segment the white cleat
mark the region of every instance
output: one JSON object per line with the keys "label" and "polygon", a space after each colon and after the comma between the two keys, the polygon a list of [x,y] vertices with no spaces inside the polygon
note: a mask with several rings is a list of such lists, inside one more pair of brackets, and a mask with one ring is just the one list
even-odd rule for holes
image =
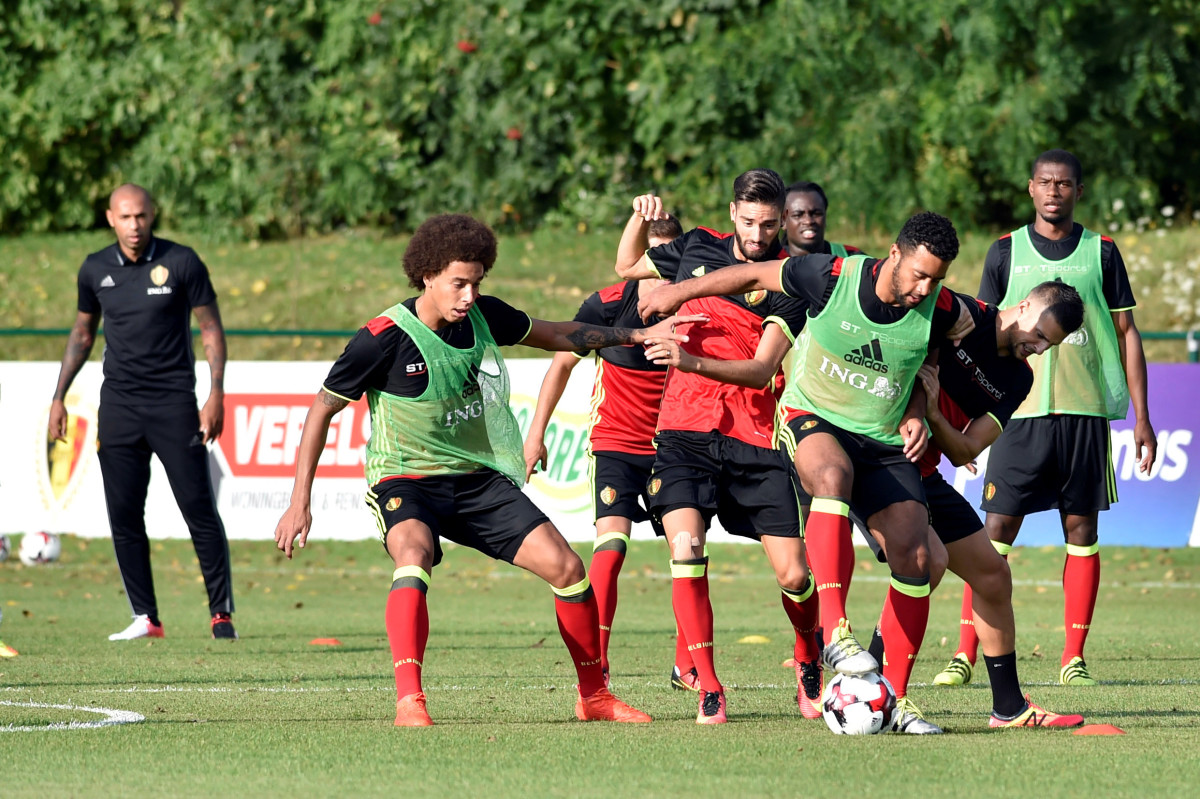
{"label": "white cleat", "polygon": [[943,734],[943,730],[936,725],[926,720],[918,708],[906,697],[898,699],[894,717],[893,731],[906,734],[928,735],[933,734]]}
{"label": "white cleat", "polygon": [[822,659],[826,668],[841,674],[859,675],[879,671],[879,665],[873,656],[862,648],[855,638],[847,623],[843,621],[832,633],[829,642],[823,651]]}
{"label": "white cleat", "polygon": [[122,631],[108,636],[109,641],[132,640],[145,637],[156,638],[165,638],[164,627],[160,624],[153,624],[147,615],[139,615],[134,617],[132,623]]}

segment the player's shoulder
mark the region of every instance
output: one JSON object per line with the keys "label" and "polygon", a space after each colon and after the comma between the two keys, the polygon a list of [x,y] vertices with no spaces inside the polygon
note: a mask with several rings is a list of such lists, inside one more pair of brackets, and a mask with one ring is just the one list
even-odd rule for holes
{"label": "player's shoulder", "polygon": [[627,291],[630,291],[630,281],[624,281],[607,286],[594,293],[589,299],[594,298],[601,303],[606,304],[621,301],[625,296]]}
{"label": "player's shoulder", "polygon": [[733,236],[732,232],[722,232],[703,226],[698,226],[690,232],[695,239],[702,241],[723,241]]}

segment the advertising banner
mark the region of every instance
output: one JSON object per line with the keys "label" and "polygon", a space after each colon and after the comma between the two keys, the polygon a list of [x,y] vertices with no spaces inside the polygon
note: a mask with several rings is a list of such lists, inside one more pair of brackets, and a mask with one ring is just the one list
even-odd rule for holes
{"label": "advertising banner", "polygon": [[[50,400],[60,367],[57,363],[0,362],[0,532],[15,533],[43,530],[95,537],[109,534],[99,465],[95,453],[100,364],[90,361],[79,374],[66,401],[71,417],[67,442],[47,442],[46,429]],[[209,468],[218,492],[218,506],[231,539],[272,539],[276,522],[290,501],[297,448],[305,416],[329,369],[328,362],[231,362],[226,369],[225,433],[209,450]],[[1131,421],[1113,423],[1113,462],[1120,500],[1100,521],[1101,542],[1162,547],[1200,545],[1200,473],[1192,463],[1194,433],[1200,417],[1189,398],[1200,393],[1200,368],[1189,364],[1150,365],[1151,414],[1158,438],[1158,460],[1148,476],[1137,473]],[[547,431],[548,465],[525,489],[570,540],[585,541],[594,537],[587,437],[594,359],[584,359],[577,365]],[[363,455],[370,428],[365,400],[351,404],[333,420],[312,491],[315,538],[353,540],[377,536],[374,518],[364,506]],[[160,464],[154,459],[146,515],[148,532],[155,538],[188,536]],[[549,359],[509,359],[513,409],[524,433],[528,425]],[[1027,517],[1018,543],[1026,545],[1059,544],[1063,541],[1056,512]],[[947,478],[977,506],[983,483],[986,452],[979,464],[979,477],[944,465]],[[197,392],[202,402],[207,396],[207,365],[197,365]],[[652,538],[648,523],[634,526],[634,538]],[[710,540],[746,540],[730,537],[717,527]]]}

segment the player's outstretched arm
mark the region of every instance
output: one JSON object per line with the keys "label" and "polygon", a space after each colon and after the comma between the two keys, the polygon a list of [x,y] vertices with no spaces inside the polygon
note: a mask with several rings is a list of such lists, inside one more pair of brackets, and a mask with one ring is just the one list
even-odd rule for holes
{"label": "player's outstretched arm", "polygon": [[1157,443],[1155,434],[1150,421],[1148,407],[1148,383],[1146,363],[1141,335],[1135,323],[1132,309],[1112,313],[1120,354],[1135,415],[1134,433],[1136,450],[1139,460],[1139,471],[1148,474],[1156,458]]}
{"label": "player's outstretched arm", "polygon": [[599,349],[612,346],[647,343],[658,340],[686,341],[688,336],[674,332],[675,325],[706,322],[708,317],[702,315],[671,316],[652,326],[644,328],[628,328],[606,327],[572,321],[566,322],[553,322],[532,318],[530,331],[520,343],[525,345],[550,351],[578,351]]}
{"label": "player's outstretched arm", "polygon": [[677,341],[661,341],[647,347],[646,358],[657,364],[674,367],[682,371],[698,374],[718,381],[760,390],[767,387],[779,371],[784,358],[791,347],[792,342],[780,326],[774,323],[766,325],[753,359],[725,360],[696,356],[683,349]]}
{"label": "player's outstretched arm", "polygon": [[1001,427],[992,416],[986,414],[974,419],[961,431],[955,428],[945,417],[938,406],[940,387],[938,380],[938,367],[926,364],[919,369],[920,386],[926,398],[925,418],[935,442],[954,466],[966,466],[976,459],[978,455],[998,438],[1001,432]]}
{"label": "player's outstretched arm", "polygon": [[657,273],[642,260],[649,246],[649,230],[651,221],[669,218],[670,214],[664,210],[661,198],[653,194],[644,194],[634,198],[632,202],[632,212],[623,232],[618,247],[615,268],[616,273],[624,280],[637,280],[658,277]]}
{"label": "player's outstretched arm", "polygon": [[199,326],[202,345],[210,370],[210,391],[208,399],[200,412],[200,429],[206,444],[217,439],[223,431],[224,407],[223,403],[224,397],[223,379],[226,362],[226,340],[217,303],[215,301],[209,305],[194,307],[193,312]]}
{"label": "player's outstretched arm", "polygon": [[65,404],[65,398],[70,386],[89,356],[94,343],[100,319],[99,315],[80,311],[70,332],[60,371],[58,382],[52,400],[48,425],[49,437],[55,440],[65,440],[68,416]]}
{"label": "player's outstretched arm", "polygon": [[557,352],[554,357],[541,385],[536,406],[523,447],[527,481],[536,471],[539,463],[546,469],[548,455],[544,440],[549,421],[565,389],[572,370],[579,361],[578,357],[572,352]]}
{"label": "player's outstretched arm", "polygon": [[325,446],[331,419],[349,404],[348,400],[328,393],[323,388],[316,396],[305,419],[297,454],[296,476],[290,504],[277,525],[275,532],[276,547],[283,551],[288,559],[292,559],[293,545],[304,548],[312,522],[311,509],[311,490],[318,462]]}
{"label": "player's outstretched arm", "polygon": [[676,312],[686,301],[702,297],[740,294],[756,290],[782,291],[780,271],[786,259],[757,263],[748,263],[725,267],[698,277],[660,286],[639,300],[639,313],[644,320],[654,316],[663,316]]}

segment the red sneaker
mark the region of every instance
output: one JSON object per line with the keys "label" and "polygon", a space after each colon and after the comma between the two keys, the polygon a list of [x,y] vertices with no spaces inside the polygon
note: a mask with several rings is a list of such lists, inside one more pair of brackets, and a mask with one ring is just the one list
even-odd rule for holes
{"label": "red sneaker", "polygon": [[989,727],[996,728],[1039,728],[1043,727],[1062,728],[1081,726],[1084,722],[1084,717],[1077,714],[1059,714],[1045,710],[1032,702],[1028,694],[1026,697],[1027,705],[1026,709],[1011,719],[998,718],[993,712],[989,720]]}
{"label": "red sneaker", "polygon": [[822,669],[819,660],[805,662],[795,662],[795,669],[797,680],[797,700],[799,709],[803,717],[809,719],[822,718],[822,710],[820,703],[823,687]]}
{"label": "red sneaker", "polygon": [[401,727],[426,727],[434,724],[426,709],[426,696],[422,691],[405,696],[396,702],[396,715],[394,726]]}
{"label": "red sneaker", "polygon": [[577,702],[575,710],[577,718],[583,721],[609,721],[623,723],[648,723],[653,719],[647,714],[623,702],[617,698],[606,688],[602,688],[595,693],[587,697],[580,696]]}
{"label": "red sneaker", "polygon": [[701,690],[698,713],[696,723],[705,725],[718,724],[723,724],[727,722],[726,705],[726,698],[724,692],[711,692]]}

